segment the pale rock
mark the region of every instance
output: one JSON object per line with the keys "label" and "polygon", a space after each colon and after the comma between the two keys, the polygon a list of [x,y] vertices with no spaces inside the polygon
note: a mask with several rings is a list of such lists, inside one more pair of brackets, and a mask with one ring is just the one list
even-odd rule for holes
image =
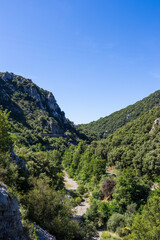
{"label": "pale rock", "polygon": [[37,235],[39,238],[39,240],[56,240],[55,236],[54,236],[50,234],[45,230],[38,226],[36,227],[37,229]]}
{"label": "pale rock", "polygon": [[160,125],[160,118],[157,118],[154,122],[151,129],[149,133],[152,134],[154,130],[156,125]]}
{"label": "pale rock", "polygon": [[55,112],[57,111],[59,107],[58,104],[57,104],[55,99],[52,93],[50,92],[49,92],[47,97],[48,101],[48,104],[49,108]]}
{"label": "pale rock", "polygon": [[11,74],[7,72],[5,72],[2,76],[2,78],[4,81],[8,79],[8,80],[12,80],[13,78],[12,74]]}
{"label": "pale rock", "polygon": [[49,123],[52,134],[63,134],[64,132],[64,130],[57,125],[54,121],[52,121]]}
{"label": "pale rock", "polygon": [[41,101],[41,100],[40,96],[36,87],[34,87],[30,86],[28,93],[36,99],[36,100]]}
{"label": "pale rock", "polygon": [[11,157],[11,161],[17,163],[15,164],[19,167],[17,168],[21,168],[25,173],[29,173],[28,172],[24,159],[21,158],[16,155],[12,149],[12,151],[10,157]]}
{"label": "pale rock", "polygon": [[0,239],[13,240],[25,240],[26,238],[24,237],[22,224],[20,219],[20,215],[17,198],[14,196],[10,197],[7,192],[7,188],[4,184],[0,184]]}

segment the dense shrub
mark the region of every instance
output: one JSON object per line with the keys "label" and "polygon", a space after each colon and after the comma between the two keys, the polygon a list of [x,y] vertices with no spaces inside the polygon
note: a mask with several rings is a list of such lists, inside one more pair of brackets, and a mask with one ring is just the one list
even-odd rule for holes
{"label": "dense shrub", "polygon": [[149,199],[141,214],[137,214],[133,222],[132,229],[132,234],[125,238],[126,239],[133,240],[131,239],[138,240],[159,240],[160,232],[160,197],[158,196],[153,196],[153,197]]}
{"label": "dense shrub", "polygon": [[39,181],[35,181],[33,190],[30,191],[24,198],[24,202],[28,209],[28,217],[45,229],[49,231],[49,232],[57,237],[57,240],[61,240],[62,239],[67,240],[76,239],[77,234],[79,230],[78,224],[74,221],[71,220],[73,207],[70,202],[68,198],[66,198],[64,194],[57,192],[50,188],[47,182],[43,180],[37,180]]}
{"label": "dense shrub", "polygon": [[107,223],[107,226],[110,231],[115,232],[116,232],[117,228],[119,227],[123,228],[125,225],[124,215],[118,213],[114,213],[109,219]]}

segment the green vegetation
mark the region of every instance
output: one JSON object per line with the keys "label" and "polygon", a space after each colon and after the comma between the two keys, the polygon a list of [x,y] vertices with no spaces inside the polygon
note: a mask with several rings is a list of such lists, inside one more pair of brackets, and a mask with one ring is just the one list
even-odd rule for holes
{"label": "green vegetation", "polygon": [[[17,144],[17,136],[8,133],[8,131],[12,124],[11,120],[9,120],[9,114],[5,111],[0,110],[0,140],[1,144],[0,149],[0,182],[7,183],[9,195],[16,194],[21,205],[22,221],[26,234],[32,239],[37,239],[35,227],[31,222],[34,222],[50,232],[51,234],[55,235],[57,240],[85,240],[95,235],[96,231],[95,227],[86,222],[79,223],[74,220],[72,220],[74,212],[73,210],[76,205],[80,203],[82,199],[79,194],[75,194],[75,196],[68,197],[65,192],[63,180],[63,169],[61,163],[61,159],[63,151],[60,147],[59,150],[54,150],[42,151],[41,148],[34,148],[23,145]],[[19,155],[18,162],[12,156],[13,147],[15,147],[15,152]],[[26,167],[23,165],[25,160]]]}
{"label": "green vegetation", "polygon": [[15,170],[16,168],[14,164],[9,161],[11,149],[12,149],[12,140],[9,135],[8,130],[10,126],[10,120],[8,119],[9,113],[8,114],[6,110],[3,112],[0,108],[0,182],[4,182],[8,185],[10,186],[12,185],[14,189],[15,187],[18,176],[18,174]]}
{"label": "green vegetation", "polygon": [[[12,74],[12,79],[3,80],[0,73],[0,102],[2,106],[0,110],[0,182],[7,184],[10,195],[16,194],[21,205],[22,219],[23,224],[29,236],[35,236],[34,222],[56,236],[57,240],[87,240],[96,234],[96,229],[100,228],[109,231],[102,234],[101,240],[110,239],[129,239],[136,240],[140,239],[153,240],[159,239],[160,233],[160,186],[159,174],[160,170],[160,92],[158,91],[137,103],[96,122],[87,125],[79,126],[90,139],[100,139],[96,141],[88,142],[83,134],[76,130],[72,122],[64,119],[64,114],[57,105],[56,110],[57,115],[49,106],[48,97],[50,93],[34,85],[31,80]],[[85,196],[90,199],[90,206],[80,222],[74,221],[74,207],[80,204]],[[70,177],[74,178],[79,184],[77,191],[70,191],[67,195],[64,186],[64,168]],[[2,108],[10,110],[11,121],[7,110],[2,111]],[[59,138],[54,137],[57,132]]]}
{"label": "green vegetation", "polygon": [[89,146],[83,142],[76,146],[72,146],[64,152],[63,160],[63,164],[68,171],[71,177],[75,177],[75,179],[85,182],[99,181],[104,175],[108,168],[115,165],[116,169],[122,170],[131,167],[135,170],[135,175],[140,178],[143,178],[144,181],[153,181],[155,177],[159,175],[160,166],[159,157],[160,138],[159,125],[155,125],[154,133],[150,133],[150,131],[154,122],[160,115],[160,107],[156,107],[151,110],[146,112],[135,120],[129,123],[125,126],[121,128],[116,131],[106,139],[97,142],[93,141]]}
{"label": "green vegetation", "polygon": [[98,140],[104,138],[106,138],[115,131],[128,123],[132,121],[145,112],[152,109],[155,106],[159,106],[160,104],[160,91],[156,91],[156,92],[152,94],[140,101],[136,102],[136,103],[125,108],[113,113],[107,117],[101,118],[99,120],[86,124],[77,125],[77,129],[78,129],[84,133],[89,139],[94,140]]}
{"label": "green vegetation", "polygon": [[57,141],[56,137],[64,137],[62,141],[67,147],[69,142],[73,143],[77,141],[77,136],[83,136],[77,132],[71,122],[65,118],[64,112],[59,107],[53,95],[49,92],[40,88],[36,85],[29,79],[24,78],[17,75],[10,73],[11,79],[7,79],[3,80],[3,72],[0,75],[0,105],[2,105],[3,109],[8,109],[8,111],[11,111],[10,116],[12,119],[12,132],[17,135],[17,143],[26,145],[27,146],[31,146],[35,145],[42,150],[55,148],[57,145]]}
{"label": "green vegetation", "polygon": [[109,232],[103,232],[101,236],[100,240],[115,240],[120,238],[114,237],[113,238]]}
{"label": "green vegetation", "polygon": [[[145,113],[123,127],[117,130],[106,139],[99,141],[93,141],[89,146],[84,142],[80,142],[78,146],[72,146],[66,150],[63,156],[63,165],[67,170],[70,176],[79,181],[82,187],[92,192],[91,205],[84,217],[87,221],[91,222],[96,228],[101,227],[105,228],[117,233],[120,237],[124,237],[132,232],[132,224],[137,213],[141,214],[141,212],[146,203],[151,193],[151,186],[156,182],[159,175],[160,167],[159,157],[160,137],[159,124],[155,124],[153,130],[151,131],[154,122],[160,115],[160,107],[155,107]],[[117,176],[108,173],[113,167],[117,169],[116,174]]]}
{"label": "green vegetation", "polygon": [[137,214],[133,222],[132,229],[132,234],[131,234],[127,237],[124,239],[142,240],[146,239],[147,240],[158,240],[160,235],[160,196],[155,196],[151,198],[150,198],[147,203],[142,212],[142,214]]}

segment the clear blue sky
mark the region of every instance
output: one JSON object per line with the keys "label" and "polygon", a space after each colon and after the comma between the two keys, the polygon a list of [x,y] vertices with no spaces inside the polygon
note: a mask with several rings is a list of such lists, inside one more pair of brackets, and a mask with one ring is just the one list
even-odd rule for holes
{"label": "clear blue sky", "polygon": [[76,123],[85,123],[96,120],[124,107],[128,105],[132,104],[160,88],[160,0],[0,0],[0,71],[7,71],[15,73],[31,79],[39,86],[50,91],[52,91],[58,103],[68,118]]}

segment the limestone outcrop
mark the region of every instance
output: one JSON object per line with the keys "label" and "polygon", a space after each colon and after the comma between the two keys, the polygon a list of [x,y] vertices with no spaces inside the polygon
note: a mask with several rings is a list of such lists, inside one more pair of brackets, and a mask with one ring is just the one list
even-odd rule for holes
{"label": "limestone outcrop", "polygon": [[48,232],[41,228],[42,227],[37,226],[37,235],[39,238],[39,240],[56,240],[56,238],[52,235],[48,233]]}
{"label": "limestone outcrop", "polygon": [[154,130],[156,125],[160,125],[160,118],[157,118],[154,122],[151,129],[149,133],[152,134]]}
{"label": "limestone outcrop", "polygon": [[[19,209],[18,202],[16,196],[10,196],[7,192],[7,187],[4,183],[0,183],[0,240],[26,240],[28,239],[24,233],[23,231],[23,227],[21,222]],[[40,240],[56,240],[56,238],[43,229],[41,227],[37,226],[37,235],[39,239]]]}
{"label": "limestone outcrop", "polygon": [[24,159],[21,158],[17,156],[13,150],[11,152],[10,158],[11,157],[10,161],[11,159],[11,162],[13,162],[17,165],[18,169],[19,169],[19,168],[27,174],[28,172]]}
{"label": "limestone outcrop", "polygon": [[[6,73],[0,73],[0,103],[5,109],[7,108],[11,113],[10,115],[12,119],[21,123],[30,129],[34,128],[32,127],[33,119],[37,127],[42,128],[42,134],[45,126],[46,131],[50,131],[53,134],[64,134],[68,129],[68,122],[65,117],[64,113],[59,106],[54,96],[51,92],[44,90],[40,88],[29,79],[27,79],[12,73],[4,72]],[[41,118],[43,123],[41,127],[40,123],[39,118]]]}
{"label": "limestone outcrop", "polygon": [[26,238],[24,237],[22,224],[20,219],[20,215],[18,203],[17,198],[14,196],[10,197],[7,192],[7,187],[3,184],[1,182],[0,187],[0,239],[3,240],[25,240]]}
{"label": "limestone outcrop", "polygon": [[6,72],[2,75],[2,78],[4,81],[8,79],[8,80],[12,80],[13,78],[13,74]]}

